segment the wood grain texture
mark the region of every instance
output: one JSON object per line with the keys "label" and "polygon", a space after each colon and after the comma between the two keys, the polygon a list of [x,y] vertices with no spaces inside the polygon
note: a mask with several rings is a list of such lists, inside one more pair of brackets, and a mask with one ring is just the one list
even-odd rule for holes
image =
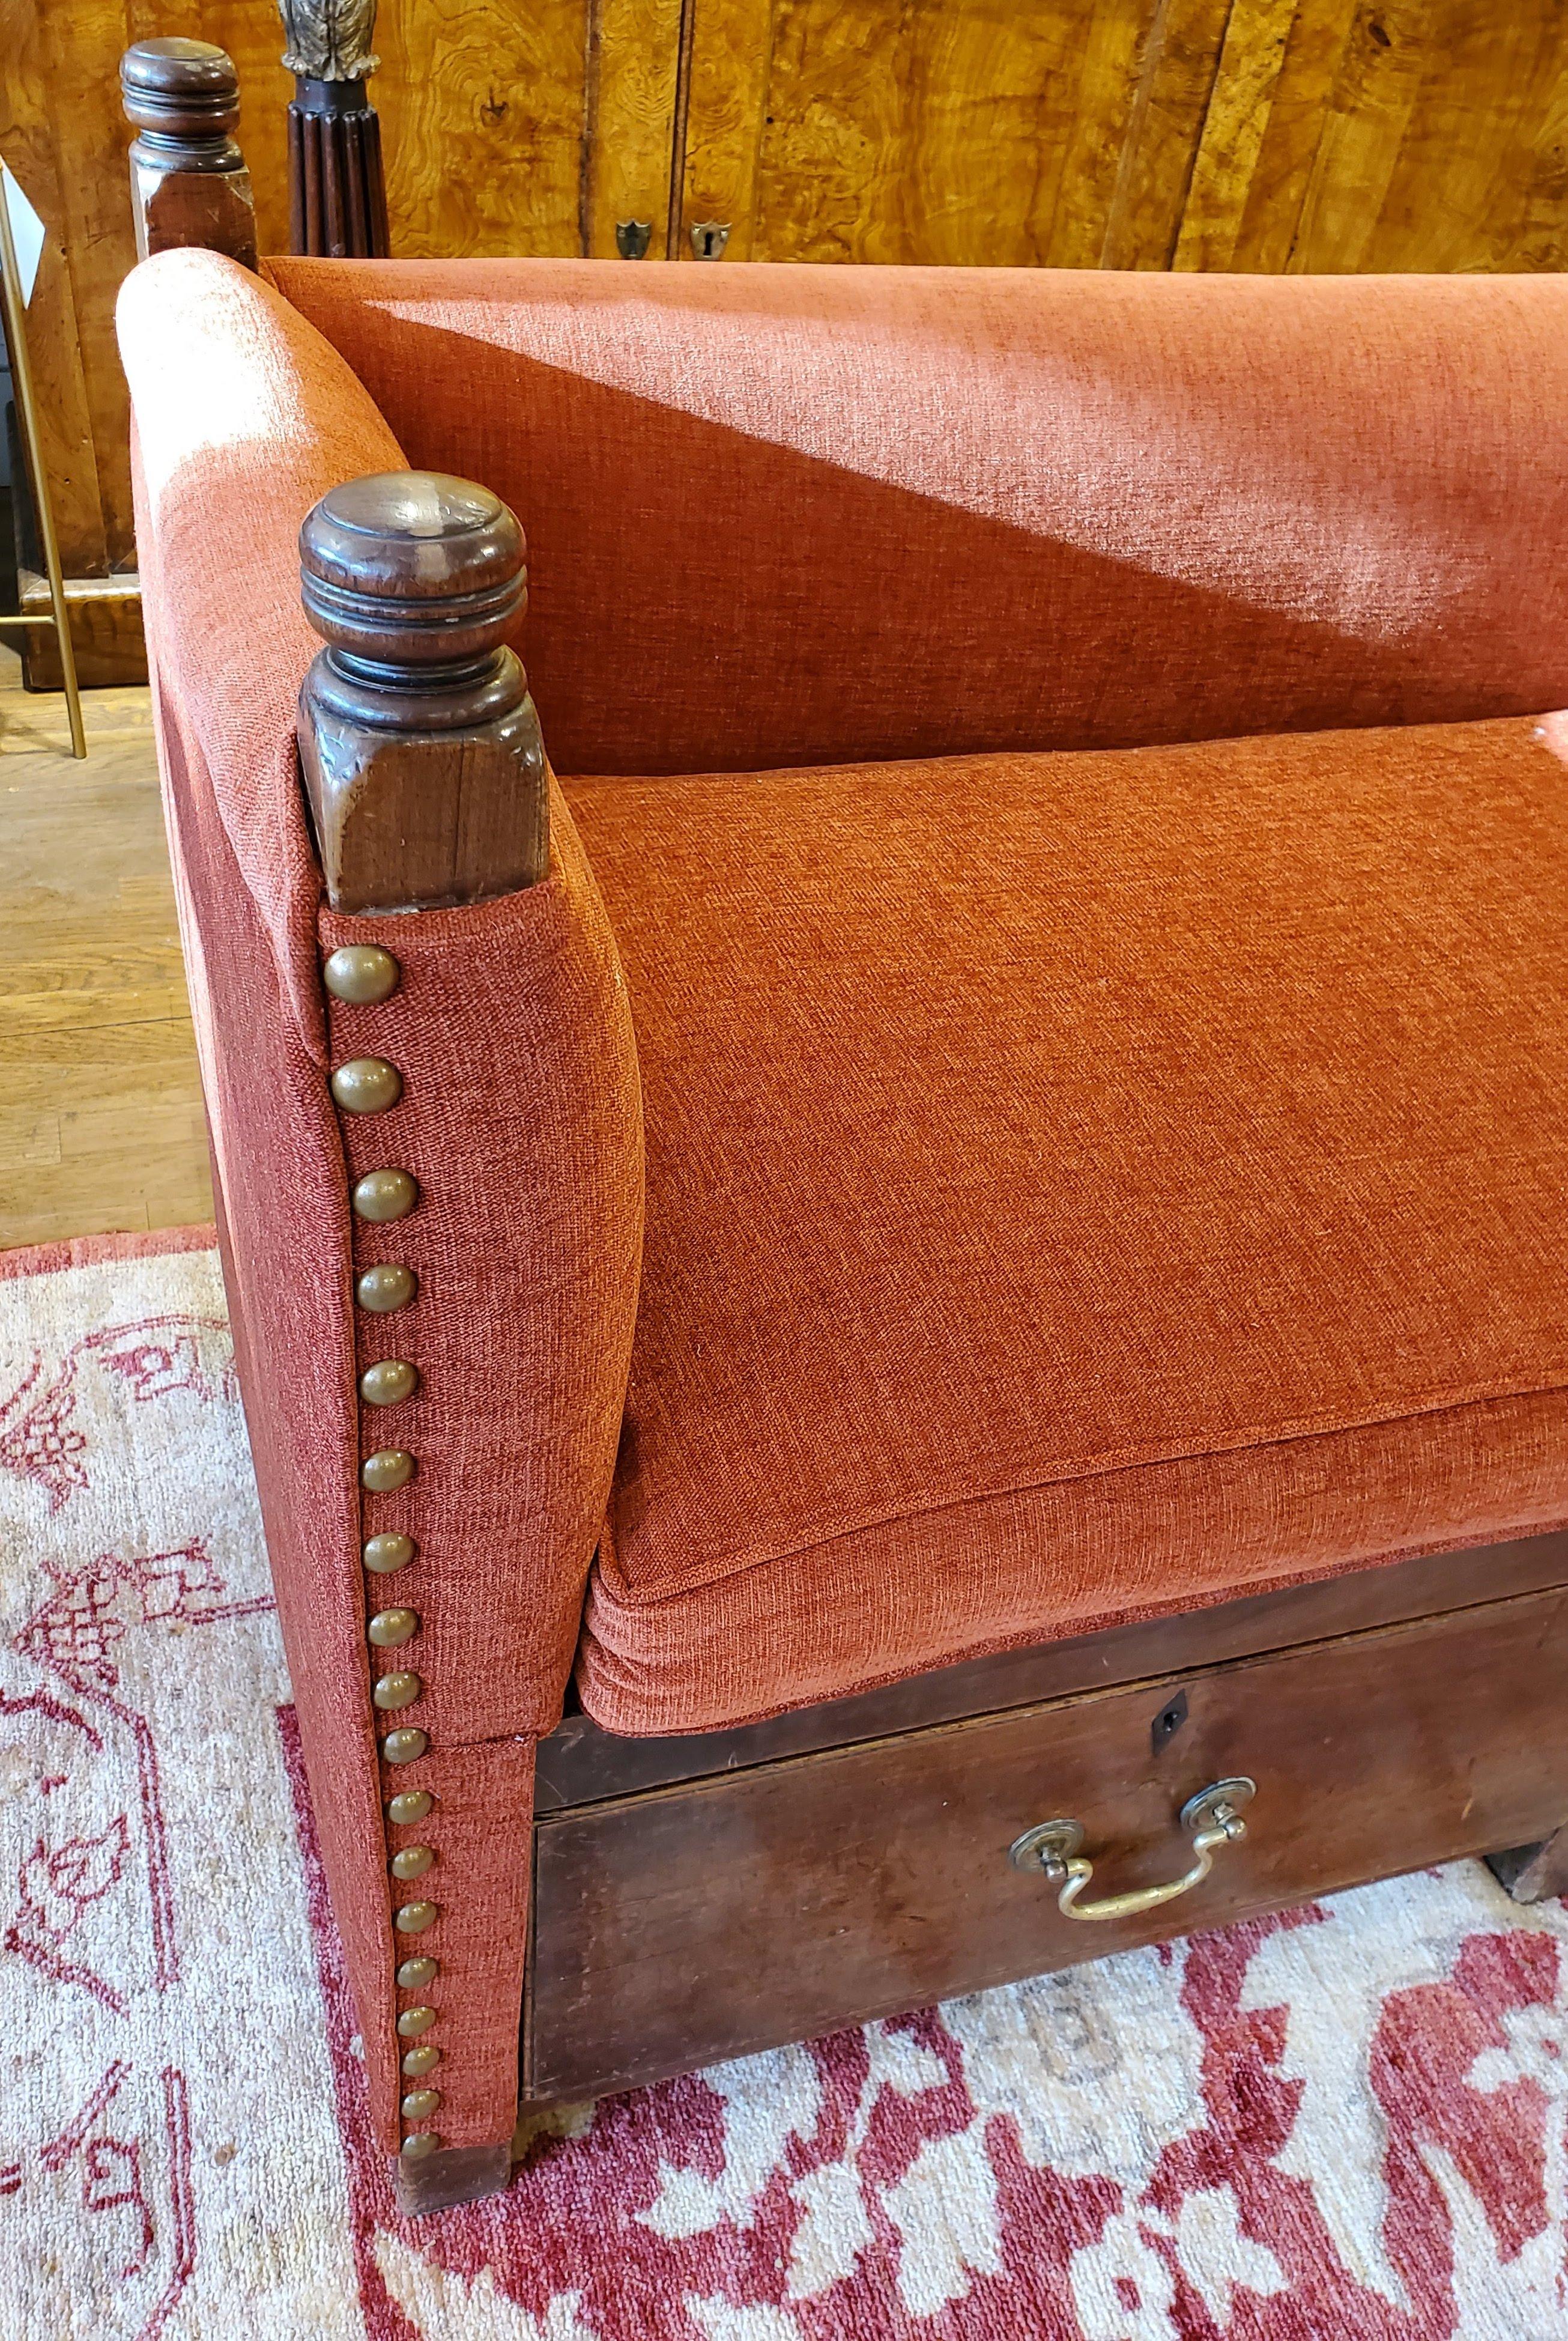
{"label": "wood grain texture", "polygon": [[541,1814],[683,1780],[729,1773],[803,1753],[1106,1688],[1496,1601],[1506,1597],[1568,1585],[1568,1533],[1561,1532],[1348,1571],[1340,1577],[926,1671],[853,1698],[792,1710],[765,1722],[719,1732],[634,1738],[608,1733],[581,1711],[569,1714],[537,1749],[536,1810]]}
{"label": "wood grain texture", "polygon": [[694,218],[730,220],[729,258],[1319,271],[1560,267],[1568,254],[1568,14],[1563,0],[1517,0],[1505,11],[1454,0],[1042,0],[1024,9],[981,0],[692,0],[691,68],[685,129],[681,255]]}
{"label": "wood grain texture", "polygon": [[1119,269],[1169,268],[1179,237],[1183,209],[1218,68],[1233,0],[1160,0],[1141,51],[1126,135],[1097,261],[1100,266]]}
{"label": "wood grain texture", "polygon": [[61,701],[23,694],[14,652],[0,651],[0,1248],[85,1234],[186,1224],[212,1217],[211,1191],[199,1081],[159,799],[149,694],[144,689],[92,692],[83,702],[90,752],[82,763],[71,759]]}
{"label": "wood grain texture", "polygon": [[287,105],[293,93],[293,79],[280,65],[283,39],[275,0],[129,0],[137,38],[153,32],[178,32],[215,43],[228,53],[237,67],[242,106],[236,135],[250,171],[256,208],[258,247],[263,254],[288,249]]}
{"label": "wood grain texture", "polygon": [[372,92],[382,119],[392,244],[396,255],[570,254],[580,250],[582,143],[586,105],[586,0],[537,0],[527,8],[498,9],[481,0],[402,0],[378,15],[376,42],[382,62]]}
{"label": "wood grain texture", "polygon": [[[121,112],[117,73],[104,74],[98,61],[124,40],[124,0],[75,0],[65,9],[51,2],[43,11],[46,88],[56,99],[49,113],[60,152],[58,232],[70,274],[94,479],[104,539],[104,557],[85,566],[85,574],[134,566],[134,528],[128,455],[128,401],[114,334],[113,294],[134,256],[124,155],[131,134]],[[83,573],[62,543],[62,562],[68,573]],[[69,110],[59,104],[59,93],[72,92]]]}
{"label": "wood grain texture", "polygon": [[480,901],[540,882],[550,868],[547,770],[539,723],[520,662],[502,639],[526,601],[522,533],[512,513],[485,487],[435,473],[405,472],[338,484],[308,513],[299,533],[304,614],[326,644],[305,677],[297,713],[301,769],[328,900],[335,910],[372,914]]}
{"label": "wood grain texture", "polygon": [[[1560,1728],[1562,1669],[1568,1665],[1568,1594],[1556,1590],[1150,1683],[840,1749],[541,1819],[536,1827],[535,1929],[526,2096],[589,2097],[1188,1931],[1231,1922],[1433,1862],[1547,1838],[1568,1812],[1568,1749]],[[1245,1841],[1223,1850],[1211,1878],[1191,1896],[1135,1918],[1082,1927],[1062,1918],[1044,1880],[1009,1868],[1007,1848],[1026,1828],[1062,1814],[1083,1821],[1098,1895],[1156,1884],[1186,1868],[1188,1847],[1175,1820],[1184,1800],[1209,1783],[1238,1773],[1258,1783]],[[1178,1688],[1187,1698],[1187,1719],[1156,1745],[1152,1721]]]}
{"label": "wood grain texture", "polygon": [[[65,603],[78,681],[83,690],[147,682],[147,667],[139,577],[132,573],[104,578],[74,577],[65,581]],[[63,689],[62,668],[47,579],[25,569],[18,576],[18,609],[23,613],[36,613],[42,621],[35,631],[17,630],[10,635],[10,646],[20,648],[25,689],[53,693]]]}
{"label": "wood grain texture", "polygon": [[[105,574],[120,547],[109,545],[99,474],[98,445],[114,446],[114,424],[99,415],[97,439],[87,382],[75,278],[65,190],[81,168],[72,124],[52,75],[55,0],[6,0],[5,43],[0,44],[0,153],[51,231],[47,236],[27,317],[27,334],[46,470],[63,565],[70,573]],[[126,253],[132,250],[128,196],[123,170],[118,174]],[[117,48],[112,62],[106,54],[96,68],[107,87],[117,91]],[[101,319],[89,318],[88,340],[101,332]],[[123,155],[129,134],[114,150]]]}
{"label": "wood grain texture", "polygon": [[1464,0],[1396,0],[1394,5],[1357,10],[1328,99],[1324,131],[1308,178],[1289,264],[1293,270],[1456,270],[1562,267],[1563,259],[1565,169],[1563,140],[1568,92],[1568,18],[1559,0],[1530,0],[1507,9],[1477,9]]}
{"label": "wood grain texture", "polygon": [[1153,25],[1152,0],[1062,0],[1025,10],[990,0],[953,10],[927,0],[897,8],[888,0],[696,0],[685,159],[685,224],[708,217],[732,223],[729,258],[1008,264],[1097,264],[1114,193],[1143,48]]}
{"label": "wood grain texture", "polygon": [[1297,16],[1296,0],[1255,0],[1255,5],[1231,9],[1194,160],[1172,264],[1183,270],[1230,269],[1251,186],[1271,117],[1291,32]]}
{"label": "wood grain texture", "polygon": [[[685,112],[681,210],[671,238],[670,258],[690,259],[690,228],[694,222],[711,220],[730,224],[729,261],[781,256],[769,248],[759,222],[760,155],[771,96],[770,62],[779,9],[770,0],[689,0],[692,12]],[[819,217],[814,217],[792,258],[842,257],[838,250],[824,255],[818,248],[825,231]],[[829,119],[815,140],[819,167],[829,169],[835,126]],[[829,196],[820,208],[829,214],[836,208]],[[809,104],[808,93],[800,91],[796,105]],[[844,15],[852,21],[856,11],[850,5]],[[826,11],[831,35],[831,9]]]}
{"label": "wood grain texture", "polygon": [[616,258],[616,222],[635,218],[652,224],[651,254],[663,253],[670,214],[681,21],[681,0],[595,0],[589,15],[587,113],[583,129],[581,249],[588,256]]}

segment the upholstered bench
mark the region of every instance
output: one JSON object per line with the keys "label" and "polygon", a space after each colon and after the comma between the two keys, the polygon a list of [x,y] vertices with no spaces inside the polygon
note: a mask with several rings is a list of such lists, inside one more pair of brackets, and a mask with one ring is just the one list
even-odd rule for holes
{"label": "upholstered bench", "polygon": [[1560,279],[1288,280],[551,263],[267,262],[173,250],[137,270],[119,310],[138,437],[139,540],[166,790],[245,1402],[312,1784],[362,2025],[375,2119],[410,2202],[431,2206],[503,2182],[517,2101],[583,2096],[1465,1852],[1495,1852],[1525,1894],[1568,1881],[1562,1667],[1568,1633],[1568,772],[1554,707],[1568,699],[1568,289]]}

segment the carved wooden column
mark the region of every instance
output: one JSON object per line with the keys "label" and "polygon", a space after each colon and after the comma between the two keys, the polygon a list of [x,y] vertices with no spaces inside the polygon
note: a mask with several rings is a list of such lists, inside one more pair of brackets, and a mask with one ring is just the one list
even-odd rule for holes
{"label": "carved wooden column", "polygon": [[239,115],[236,69],[224,51],[212,45],[178,36],[139,41],[121,57],[121,81],[124,112],[139,132],[130,149],[130,171],[137,252],[141,259],[166,249],[195,244],[216,251],[254,269],[257,259],[253,204],[249,174],[232,133]]}
{"label": "carved wooden column", "polygon": [[376,0],[279,0],[288,42],[282,63],[296,75],[295,96],[288,110],[292,252],[336,256],[383,256],[390,251],[379,118],[369,102],[365,83],[380,61],[371,51]]}
{"label": "carved wooden column", "polygon": [[339,911],[371,913],[472,902],[535,884],[549,872],[548,781],[540,729],[522,668],[502,637],[525,603],[524,539],[513,514],[488,489],[447,474],[407,473],[364,476],[331,491],[307,515],[299,535],[305,614],[330,647],[316,656],[300,696],[301,761],[330,902]]}

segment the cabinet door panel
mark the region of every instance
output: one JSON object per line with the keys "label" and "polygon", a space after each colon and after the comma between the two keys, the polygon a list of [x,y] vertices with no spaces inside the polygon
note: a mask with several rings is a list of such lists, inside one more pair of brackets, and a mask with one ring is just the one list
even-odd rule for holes
{"label": "cabinet door panel", "polygon": [[581,249],[582,147],[588,96],[585,66],[587,26],[584,0],[540,0],[527,7],[495,8],[485,0],[394,0],[378,15],[377,47],[382,62],[372,94],[382,121],[392,251],[403,257],[578,253]]}
{"label": "cabinet door panel", "polygon": [[684,171],[686,217],[730,221],[729,257],[997,264],[1097,264],[1127,176],[1121,167],[1133,116],[1180,138],[1187,113],[1201,106],[1223,27],[1226,0],[1183,0],[1184,39],[1148,44],[1160,0],[695,0]]}
{"label": "cabinet door panel", "polygon": [[382,0],[375,32],[381,66],[371,91],[382,120],[392,252],[400,256],[615,255],[615,221],[633,216],[655,222],[654,251],[662,250],[669,206],[680,38],[680,0],[536,0],[497,7],[491,0]]}
{"label": "cabinet door panel", "polygon": [[1568,45],[1565,0],[1514,0],[1507,10],[1478,9],[1468,0],[690,0],[680,257],[698,219],[729,223],[729,258],[1333,272],[1559,268],[1568,257]]}
{"label": "cabinet door panel", "polygon": [[635,220],[650,226],[649,257],[663,256],[670,226],[672,172],[681,25],[681,0],[593,0],[589,25],[589,112],[586,128],[582,250],[590,256],[615,258],[617,223]]}

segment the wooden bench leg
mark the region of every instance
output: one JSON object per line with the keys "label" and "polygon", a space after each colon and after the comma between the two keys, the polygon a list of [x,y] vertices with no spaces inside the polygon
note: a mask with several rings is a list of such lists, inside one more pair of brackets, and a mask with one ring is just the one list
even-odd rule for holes
{"label": "wooden bench leg", "polygon": [[492,2147],[441,2148],[420,2157],[400,2156],[392,2164],[397,2207],[402,2216],[416,2216],[474,2201],[503,2189],[511,2171],[541,2139],[581,2137],[590,2128],[595,2112],[594,2101],[522,2105],[512,2137],[504,2144]]}
{"label": "wooden bench leg", "polygon": [[418,2216],[475,2201],[503,2189],[508,2185],[512,2165],[511,2139],[491,2146],[442,2147],[417,2158],[402,2153],[392,2160],[393,2188],[398,2210],[403,2216]]}
{"label": "wooden bench leg", "polygon": [[1513,1899],[1523,1904],[1533,1903],[1568,1894],[1568,1824],[1543,1841],[1503,1850],[1487,1857],[1488,1867]]}

